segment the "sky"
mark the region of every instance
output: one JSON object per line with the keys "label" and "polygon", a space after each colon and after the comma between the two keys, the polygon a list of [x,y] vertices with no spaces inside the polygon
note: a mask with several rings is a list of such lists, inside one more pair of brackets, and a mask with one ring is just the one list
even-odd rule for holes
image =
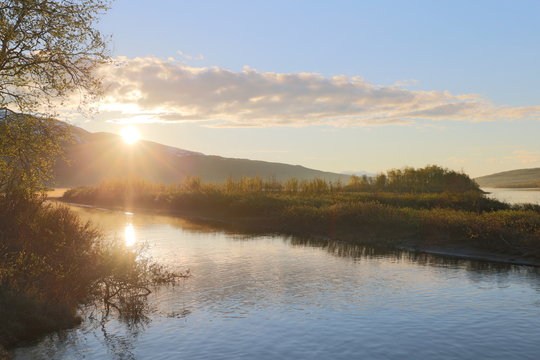
{"label": "sky", "polygon": [[111,54],[115,62],[101,69],[107,91],[97,113],[88,118],[73,118],[72,122],[90,131],[120,132],[128,123],[138,127],[144,139],[207,154],[289,163],[332,172],[355,171],[381,172],[393,168],[436,164],[477,176],[520,168],[540,167],[540,68],[537,63],[540,58],[540,2],[536,1],[255,1],[116,0],[98,26],[103,33],[111,36]]}

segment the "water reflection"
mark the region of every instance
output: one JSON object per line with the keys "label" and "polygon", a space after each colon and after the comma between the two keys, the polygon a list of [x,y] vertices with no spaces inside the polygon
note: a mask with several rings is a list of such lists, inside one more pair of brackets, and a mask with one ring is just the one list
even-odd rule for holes
{"label": "water reflection", "polygon": [[[307,247],[322,249],[334,256],[353,259],[355,261],[374,259],[390,260],[396,262],[414,263],[418,265],[437,267],[458,267],[468,271],[513,272],[517,271],[536,276],[540,276],[540,267],[520,266],[502,262],[497,262],[463,258],[454,256],[433,254],[382,247],[368,247],[358,244],[330,239],[306,238],[272,234],[263,236],[255,234],[243,234],[203,223],[191,221],[177,217],[146,214],[124,213],[103,209],[71,207],[84,218],[88,218],[94,222],[102,225],[107,233],[116,233],[118,227],[122,226],[126,245],[131,246],[137,242],[137,236],[135,226],[146,234],[150,231],[150,235],[145,235],[145,241],[149,240],[156,255],[166,262],[178,264],[180,259],[173,257],[181,253],[170,251],[178,245],[173,239],[177,236],[173,232],[178,231],[185,236],[194,237],[203,242],[202,247],[216,245],[225,237],[230,240],[250,243],[264,238],[271,241],[284,242],[289,246],[302,248]],[[191,249],[185,249],[184,256]],[[232,245],[228,243],[223,246],[229,247]],[[207,254],[197,254],[202,257]],[[158,252],[161,248],[164,252]]]}
{"label": "water reflection", "polygon": [[133,246],[136,242],[136,237],[134,228],[132,223],[128,223],[125,227],[124,232],[125,245],[129,247]]}
{"label": "water reflection", "polygon": [[143,321],[132,323],[121,328],[108,328],[107,324],[102,324],[100,328],[102,336],[102,342],[105,346],[108,354],[111,359],[133,360],[137,360],[136,351],[137,339],[144,331],[146,323]]}
{"label": "water reflection", "polygon": [[78,341],[70,342],[56,336],[27,349],[19,349],[15,358],[71,359],[83,356],[87,359],[208,358],[238,359],[313,358],[345,359],[359,357],[378,359],[425,358],[453,359],[460,358],[535,358],[540,350],[537,334],[540,323],[540,273],[536,268],[387,249],[378,249],[337,241],[276,236],[246,236],[215,230],[206,233],[204,227],[174,217],[136,214],[127,217],[124,213],[87,210],[77,210],[85,217],[99,218],[108,233],[129,232],[148,243],[149,254],[161,263],[176,269],[187,266],[194,276],[173,288],[157,289],[150,297],[149,323],[133,332],[119,320],[107,321],[105,328],[89,329],[87,324],[70,332]]}
{"label": "water reflection", "polygon": [[[540,267],[524,265],[517,265],[506,262],[493,261],[441,254],[413,251],[395,248],[379,247],[366,246],[349,242],[332,239],[325,239],[304,237],[288,236],[276,236],[284,241],[294,247],[311,247],[321,249],[334,256],[346,258],[350,258],[356,261],[379,259],[387,261],[411,263],[424,266],[443,267],[457,267],[474,272],[481,271],[502,272],[500,273],[517,271],[530,274],[534,276],[540,276]],[[253,236],[238,235],[232,237],[238,240],[245,241],[253,240]]]}
{"label": "water reflection", "polygon": [[540,189],[536,188],[532,189],[523,188],[486,188],[481,189],[489,193],[487,196],[494,199],[512,204],[518,204],[529,203],[536,204],[540,205]]}
{"label": "water reflection", "polygon": [[219,228],[210,226],[206,222],[200,221],[198,222],[190,221],[180,217],[166,216],[144,213],[121,212],[103,208],[69,205],[70,209],[75,212],[84,219],[90,221],[107,233],[113,234],[117,232],[119,228],[124,228],[126,224],[130,223],[136,226],[145,226],[158,224],[162,226],[169,225],[178,229],[198,233],[211,233],[220,232]]}
{"label": "water reflection", "polygon": [[[468,271],[513,272],[517,271],[536,276],[540,275],[540,267],[520,266],[502,262],[497,262],[463,258],[454,256],[433,254],[382,247],[368,247],[358,244],[331,239],[307,238],[279,235],[242,234],[226,229],[177,217],[146,214],[125,213],[104,209],[71,207],[83,217],[101,225],[106,233],[115,234],[119,227],[123,227],[124,238],[127,246],[133,246],[137,241],[136,228],[141,230],[145,241],[149,241],[154,254],[169,264],[179,264],[178,255],[182,259],[189,261],[186,256],[193,248],[192,244],[188,244],[183,254],[171,250],[179,245],[174,239],[180,234],[184,237],[197,238],[202,247],[225,246],[228,250],[232,245],[228,243],[224,244],[220,242],[224,237],[232,241],[248,243],[263,239],[270,241],[284,242],[289,246],[302,248],[310,247],[324,250],[334,256],[353,259],[355,261],[374,259],[382,259],[386,261],[413,263],[424,266],[441,267],[458,267]],[[205,248],[198,256],[207,256]]]}
{"label": "water reflection", "polygon": [[350,258],[357,262],[364,261],[371,261],[377,259],[384,261],[390,261],[398,263],[412,263],[423,266],[439,268],[460,269],[465,271],[468,280],[474,283],[485,283],[487,278],[490,285],[482,287],[486,289],[493,285],[499,288],[508,287],[515,275],[528,279],[531,288],[540,294],[540,267],[536,267],[484,260],[471,259],[454,256],[424,253],[390,248],[376,248],[332,240],[307,238],[290,237],[285,240],[293,246],[303,247],[308,246],[321,249],[334,256]]}

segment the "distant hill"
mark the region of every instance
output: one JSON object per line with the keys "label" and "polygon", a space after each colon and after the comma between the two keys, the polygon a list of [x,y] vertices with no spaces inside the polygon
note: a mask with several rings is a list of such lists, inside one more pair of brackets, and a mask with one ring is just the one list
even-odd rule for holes
{"label": "distant hill", "polygon": [[512,187],[531,186],[535,183],[540,183],[540,168],[531,168],[529,169],[523,169],[501,172],[485,176],[479,177],[475,179],[480,186],[485,187]]}
{"label": "distant hill", "polygon": [[56,187],[69,187],[95,184],[107,178],[124,177],[132,175],[155,182],[168,183],[177,182],[188,176],[198,177],[207,182],[223,182],[229,177],[235,178],[260,176],[264,178],[274,177],[278,180],[284,180],[293,177],[300,179],[322,178],[328,181],[348,181],[349,176],[341,174],[320,171],[296,165],[244,159],[228,158],[203,154],[142,140],[131,146],[124,143],[118,135],[107,133],[91,133],[83,129],[72,126],[75,142],[66,146],[65,160],[58,161],[55,169]]}

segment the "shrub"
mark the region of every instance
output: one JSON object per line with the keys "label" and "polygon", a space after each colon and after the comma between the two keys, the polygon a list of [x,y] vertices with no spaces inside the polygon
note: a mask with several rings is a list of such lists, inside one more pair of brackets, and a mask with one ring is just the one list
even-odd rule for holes
{"label": "shrub", "polygon": [[10,345],[15,341],[36,336],[44,332],[71,326],[79,321],[77,311],[82,304],[103,304],[107,314],[112,307],[122,316],[136,318],[143,315],[141,303],[155,285],[172,282],[181,275],[169,272],[148,259],[144,259],[138,251],[127,248],[119,241],[107,240],[89,223],[83,222],[65,206],[45,203],[40,199],[21,199],[15,201],[0,197],[0,243],[2,256],[0,260],[0,315],[3,320],[0,326],[0,346]]}

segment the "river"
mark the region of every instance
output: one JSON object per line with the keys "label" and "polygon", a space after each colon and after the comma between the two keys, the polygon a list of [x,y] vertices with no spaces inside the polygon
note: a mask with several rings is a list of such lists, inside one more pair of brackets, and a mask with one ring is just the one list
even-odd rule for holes
{"label": "river", "polygon": [[527,203],[540,204],[540,189],[536,188],[517,188],[513,189],[505,188],[483,188],[483,190],[489,193],[488,196],[494,198],[498,200],[507,202],[513,204],[523,203]]}
{"label": "river", "polygon": [[177,271],[189,269],[193,275],[176,286],[161,288],[149,297],[149,320],[138,324],[127,324],[115,319],[102,323],[89,321],[74,329],[47,336],[12,352],[15,359],[396,359],[537,359],[540,352],[540,272],[538,268],[415,253],[378,250],[332,242],[305,240],[281,236],[246,236],[213,230],[175,217],[135,214],[84,207],[72,207],[84,218],[99,224],[107,235],[121,237],[128,245],[146,244],[148,255]]}

